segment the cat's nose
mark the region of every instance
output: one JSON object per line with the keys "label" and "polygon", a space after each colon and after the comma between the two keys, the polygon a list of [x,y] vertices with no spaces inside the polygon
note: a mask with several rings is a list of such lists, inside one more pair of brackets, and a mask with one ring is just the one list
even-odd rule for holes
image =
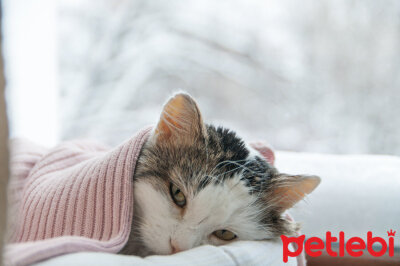
{"label": "cat's nose", "polygon": [[170,241],[171,249],[172,250],[171,253],[174,254],[179,252],[183,250],[181,249],[180,249],[179,245],[171,239]]}

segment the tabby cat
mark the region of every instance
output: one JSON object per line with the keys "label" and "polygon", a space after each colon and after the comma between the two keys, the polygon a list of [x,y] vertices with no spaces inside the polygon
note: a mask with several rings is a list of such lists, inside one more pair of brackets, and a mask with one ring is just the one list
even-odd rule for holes
{"label": "tabby cat", "polygon": [[242,240],[269,240],[278,238],[282,234],[289,236],[294,234],[299,228],[298,224],[288,219],[285,212],[318,186],[320,178],[316,176],[292,175],[281,173],[257,151],[249,146],[231,130],[221,127],[205,124],[196,102],[188,94],[180,93],[172,97],[164,107],[159,121],[141,152],[134,177],[134,213],[131,234],[127,243],[120,253],[144,256],[155,254],[171,254],[207,244],[220,245]]}

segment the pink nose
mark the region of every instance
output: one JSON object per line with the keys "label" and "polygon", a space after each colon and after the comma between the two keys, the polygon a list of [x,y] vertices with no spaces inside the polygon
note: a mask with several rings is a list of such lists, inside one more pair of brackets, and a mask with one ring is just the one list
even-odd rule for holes
{"label": "pink nose", "polygon": [[171,253],[174,254],[179,252],[182,251],[178,245],[172,240],[170,241],[171,247],[171,251],[172,249]]}

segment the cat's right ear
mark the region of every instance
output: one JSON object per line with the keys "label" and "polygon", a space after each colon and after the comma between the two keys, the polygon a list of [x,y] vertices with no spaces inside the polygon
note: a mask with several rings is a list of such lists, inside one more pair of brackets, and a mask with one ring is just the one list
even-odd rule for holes
{"label": "cat's right ear", "polygon": [[197,140],[203,140],[206,136],[206,130],[201,114],[197,105],[193,98],[187,94],[183,93],[178,93],[171,98],[165,105],[161,114],[160,119],[154,131],[153,137],[153,141],[164,143],[191,143]]}
{"label": "cat's right ear", "polygon": [[281,173],[275,179],[272,186],[267,194],[267,198],[266,199],[269,204],[273,205],[282,212],[293,207],[296,203],[302,200],[306,195],[311,193],[320,183],[321,181],[320,177],[316,176],[302,175],[289,175]]}

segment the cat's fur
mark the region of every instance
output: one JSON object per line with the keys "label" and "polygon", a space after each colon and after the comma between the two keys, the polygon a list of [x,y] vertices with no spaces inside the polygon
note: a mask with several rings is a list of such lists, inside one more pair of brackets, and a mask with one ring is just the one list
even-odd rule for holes
{"label": "cat's fur", "polygon": [[[235,233],[237,237],[231,241],[275,239],[281,235],[294,235],[299,225],[286,219],[283,213],[315,188],[321,180],[314,176],[293,176],[280,173],[256,151],[248,146],[231,130],[204,124],[199,110],[193,99],[185,94],[176,94],[165,106],[159,122],[152,135],[142,150],[134,178],[134,215],[131,233],[128,243],[120,253],[145,256],[152,254],[170,254],[205,244],[220,245],[231,242],[220,239],[213,234],[216,230],[226,229]],[[187,204],[182,208],[177,206],[171,198],[170,188],[172,182],[185,194]]]}

